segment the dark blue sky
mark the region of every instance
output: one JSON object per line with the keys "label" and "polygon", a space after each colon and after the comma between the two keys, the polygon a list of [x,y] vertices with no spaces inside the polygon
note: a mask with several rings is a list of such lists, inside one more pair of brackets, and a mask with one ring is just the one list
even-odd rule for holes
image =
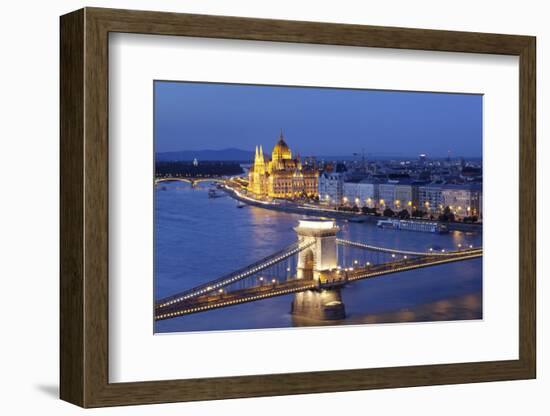
{"label": "dark blue sky", "polygon": [[482,95],[336,89],[155,81],[155,132],[157,152],[172,151],[235,148],[251,150],[260,143],[266,152],[270,152],[278,137],[281,127],[291,149],[301,155],[334,156],[346,156],[363,151],[370,156],[414,156],[425,152],[431,157],[444,157],[450,149],[452,156],[482,157]]}

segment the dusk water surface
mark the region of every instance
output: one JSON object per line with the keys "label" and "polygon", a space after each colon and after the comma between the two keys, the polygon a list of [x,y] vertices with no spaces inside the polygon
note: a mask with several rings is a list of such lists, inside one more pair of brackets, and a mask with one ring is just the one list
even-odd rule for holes
{"label": "dusk water surface", "polygon": [[[208,185],[202,184],[195,188],[183,183],[173,182],[155,188],[155,299],[162,298],[211,280],[254,262],[296,241],[297,237],[293,228],[303,216],[247,206],[241,209],[236,208],[236,201],[228,196],[208,199]],[[346,320],[323,322],[295,318],[289,313],[293,294],[156,322],[154,332],[174,332],[245,329],[278,328],[301,326],[477,319],[482,319],[482,259],[476,259],[404,272],[349,284],[341,291],[347,314]],[[458,244],[481,246],[481,233],[451,232],[447,234],[438,234],[381,229],[372,223],[352,223],[337,221],[341,229],[337,237],[384,247],[421,251],[437,246],[448,250],[457,249]]]}

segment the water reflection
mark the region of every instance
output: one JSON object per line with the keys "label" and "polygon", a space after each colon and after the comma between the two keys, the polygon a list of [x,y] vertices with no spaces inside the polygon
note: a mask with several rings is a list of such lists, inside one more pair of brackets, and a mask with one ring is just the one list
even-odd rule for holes
{"label": "water reflection", "polygon": [[394,311],[374,314],[354,315],[350,315],[343,321],[317,321],[293,316],[292,319],[293,326],[301,327],[306,326],[326,326],[338,324],[374,324],[439,321],[468,320],[481,319],[482,313],[482,299],[480,294],[470,294],[464,296],[423,304],[410,308],[405,308]]}

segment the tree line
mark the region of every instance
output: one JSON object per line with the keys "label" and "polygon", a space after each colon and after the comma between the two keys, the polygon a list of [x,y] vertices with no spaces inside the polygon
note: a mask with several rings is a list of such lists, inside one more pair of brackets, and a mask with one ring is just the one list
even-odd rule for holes
{"label": "tree line", "polygon": [[[448,206],[444,208],[442,213],[437,216],[430,215],[425,211],[417,209],[413,210],[411,213],[406,209],[395,211],[389,207],[384,209],[382,213],[375,207],[371,208],[366,206],[360,208],[356,205],[352,206],[340,206],[336,209],[343,211],[360,213],[367,215],[382,216],[392,218],[405,219],[424,219],[437,220],[443,222],[455,222],[456,219],[455,215]],[[479,221],[477,216],[467,216],[462,219],[463,222],[471,223]]]}
{"label": "tree line", "polygon": [[239,175],[244,172],[240,164],[235,162],[215,161],[206,161],[195,164],[193,162],[181,161],[174,161],[164,162],[155,162],[155,176],[160,177],[172,176],[179,177],[206,177]]}

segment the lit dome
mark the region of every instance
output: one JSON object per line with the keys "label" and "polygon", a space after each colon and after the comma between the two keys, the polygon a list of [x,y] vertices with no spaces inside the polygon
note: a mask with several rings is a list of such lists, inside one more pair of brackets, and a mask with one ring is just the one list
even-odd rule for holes
{"label": "lit dome", "polygon": [[292,154],[290,149],[284,140],[282,130],[278,141],[274,147],[272,153],[272,160],[288,159],[292,159]]}

